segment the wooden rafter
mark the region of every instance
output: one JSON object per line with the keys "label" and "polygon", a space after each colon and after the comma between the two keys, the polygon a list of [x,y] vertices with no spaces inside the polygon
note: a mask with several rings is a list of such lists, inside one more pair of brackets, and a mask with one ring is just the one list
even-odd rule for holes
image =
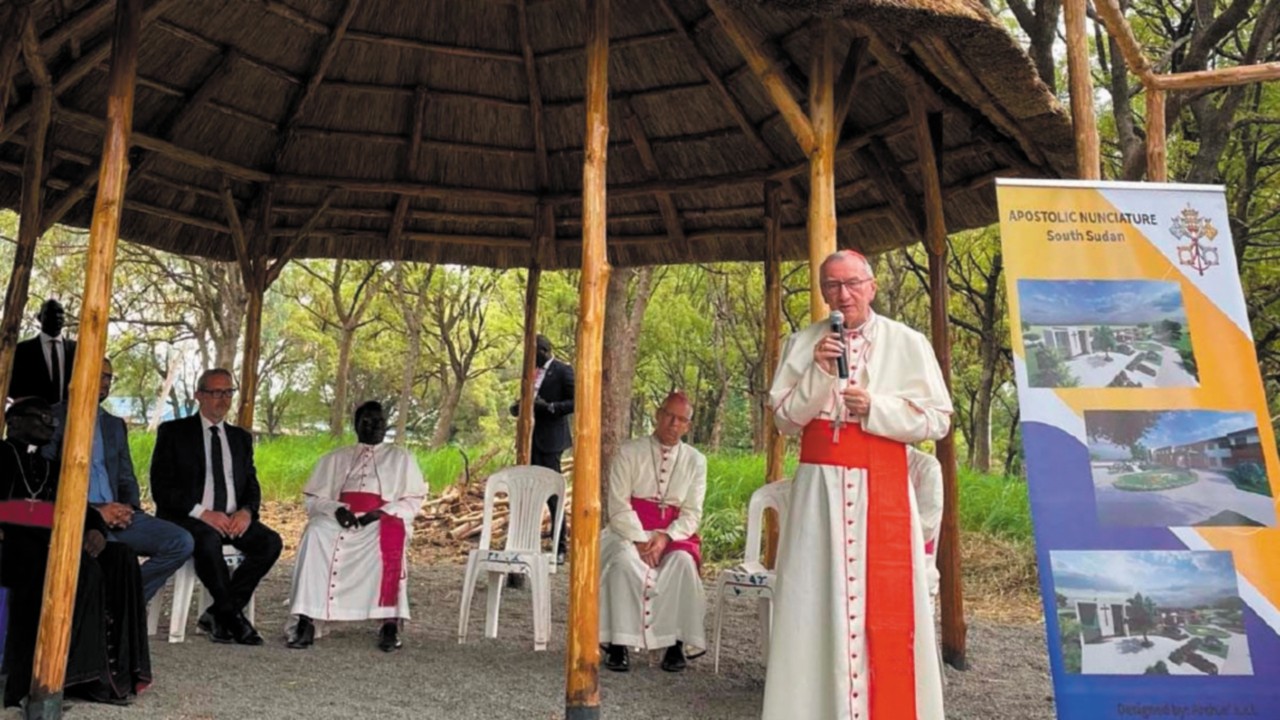
{"label": "wooden rafter", "polygon": [[220,193],[236,259],[243,277],[247,278],[253,276],[253,261],[250,256],[248,240],[244,230],[231,188],[230,182],[224,178]]}
{"label": "wooden rafter", "polygon": [[532,192],[494,190],[483,188],[476,188],[364,179],[280,174],[271,178],[273,183],[282,186],[305,187],[341,187],[344,191],[362,193],[385,193],[424,198],[456,199],[498,203],[517,206],[531,205],[538,200],[538,196]]}
{"label": "wooden rafter", "polygon": [[536,187],[540,193],[549,190],[549,173],[544,123],[543,102],[537,67],[537,63],[530,38],[526,0],[518,0],[516,4],[518,31],[529,94],[528,108],[530,115],[535,157]]}
{"label": "wooden rafter", "polygon": [[866,38],[855,36],[852,40],[835,87],[834,94],[836,99],[835,122],[837,137],[847,118],[856,96],[857,87],[869,74],[864,66],[868,42]]}
{"label": "wooden rafter", "polygon": [[427,42],[412,38],[368,32],[353,32],[347,34],[348,39],[354,42],[360,42],[378,44],[430,53],[457,57],[514,63],[523,62],[522,56],[516,53],[481,49]]}
{"label": "wooden rafter", "polygon": [[303,240],[312,235],[316,227],[327,211],[339,189],[331,187],[326,193],[311,215],[285,246],[276,258],[267,265],[265,272],[266,283],[268,287],[278,278],[286,264],[295,256]]}
{"label": "wooden rafter", "polygon": [[[719,97],[722,105],[741,129],[758,154],[768,167],[775,168],[780,162],[776,153],[764,140],[759,130],[747,115],[744,109],[702,51],[682,18],[674,9],[668,0],[655,0],[659,8],[667,16],[668,20],[681,34],[680,40],[685,49],[687,55],[694,63],[699,72]],[[783,189],[792,201],[799,204],[805,200],[804,195],[792,180],[783,183]],[[703,19],[713,18],[712,14]]]}
{"label": "wooden rafter", "polygon": [[[403,168],[403,180],[410,182],[417,180],[423,135],[425,128],[425,116],[429,99],[428,89],[424,86],[420,86],[415,93],[408,150]],[[406,219],[409,215],[411,198],[405,195],[397,196],[389,231],[388,240],[394,259],[401,259],[404,254],[404,240],[403,236]]]}
{"label": "wooden rafter", "polygon": [[[111,43],[109,39],[104,39],[90,51],[86,53],[61,75],[54,80],[53,95],[55,100],[82,80],[110,55]],[[6,141],[32,118],[34,108],[30,102],[12,112],[0,134],[0,145]],[[177,0],[154,0],[143,13],[141,19],[143,30]]]}
{"label": "wooden rafter", "polygon": [[313,99],[316,91],[322,82],[341,42],[348,33],[349,26],[362,0],[347,0],[343,13],[334,27],[324,48],[317,59],[314,68],[301,93],[296,98],[280,127],[271,161],[271,167],[273,172],[280,167],[291,143],[293,132]]}
{"label": "wooden rafter", "polygon": [[[623,125],[636,150],[643,168],[651,180],[661,180],[661,172],[640,120],[631,104],[627,102],[623,111]],[[660,190],[653,193],[671,241],[678,247],[684,248],[685,235],[678,211],[670,192]]]}
{"label": "wooden rafter", "polygon": [[871,178],[880,185],[881,193],[885,197],[893,211],[893,216],[910,236],[918,238],[924,234],[924,223],[920,213],[921,208],[919,196],[908,183],[900,165],[884,141],[876,138],[865,148],[859,151],[861,157],[859,163]]}
{"label": "wooden rafter", "polygon": [[722,0],[708,0],[708,5],[720,21],[722,28],[750,66],[754,75],[763,86],[767,94],[783,117],[799,147],[806,156],[812,155],[816,145],[814,130],[808,118],[785,81],[777,61],[766,53],[757,34],[737,11]]}
{"label": "wooden rafter", "polygon": [[47,59],[53,57],[64,44],[81,42],[108,26],[115,10],[116,0],[98,0],[98,1],[78,11],[76,15],[57,26],[40,41],[40,54]]}

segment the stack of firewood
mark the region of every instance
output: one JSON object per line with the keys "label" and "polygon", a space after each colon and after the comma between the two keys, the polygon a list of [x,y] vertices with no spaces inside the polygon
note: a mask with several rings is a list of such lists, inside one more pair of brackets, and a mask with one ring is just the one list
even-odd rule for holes
{"label": "stack of firewood", "polygon": [[[438,496],[427,501],[417,522],[431,544],[442,546],[463,543],[469,545],[471,541],[479,538],[483,529],[485,485],[482,481],[469,484],[459,482],[449,487]],[[505,538],[509,515],[508,498],[503,494],[495,499],[493,514],[493,547],[501,548]],[[569,525],[569,515],[572,504],[572,487],[566,490],[565,526]],[[549,535],[551,527],[550,516],[543,518],[542,534]],[[565,470],[567,474],[573,463],[570,459]]]}

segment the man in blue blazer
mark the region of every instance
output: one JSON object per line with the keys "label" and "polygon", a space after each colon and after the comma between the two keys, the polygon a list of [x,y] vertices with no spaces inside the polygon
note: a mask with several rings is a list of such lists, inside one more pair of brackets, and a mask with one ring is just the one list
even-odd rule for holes
{"label": "man in blue blazer", "polygon": [[[151,466],[151,485],[158,516],[181,526],[194,537],[193,557],[197,574],[213,597],[213,606],[199,621],[214,642],[261,645],[264,641],[242,612],[260,582],[279,557],[283,545],[278,534],[258,520],[261,495],[253,459],[252,435],[246,430],[224,423],[235,391],[230,371],[217,367],[204,372],[198,380],[196,394],[199,410],[196,415],[167,422],[159,426]],[[243,563],[232,574],[223,559],[223,544],[230,544],[244,555]]]}
{"label": "man in blue blazer", "polygon": [[[175,572],[191,557],[193,546],[192,536],[181,527],[148,514],[142,509],[140,488],[128,446],[127,428],[124,420],[99,407],[97,423],[90,457],[88,503],[98,511],[109,530],[108,540],[124,543],[138,555],[148,558],[140,568],[145,602],[149,602]],[[45,449],[44,454],[49,460],[60,461],[61,445],[65,423],[65,403],[54,407],[55,416],[63,419],[56,432],[54,440]],[[98,402],[103,402],[109,396],[114,375],[111,360],[103,359]]]}

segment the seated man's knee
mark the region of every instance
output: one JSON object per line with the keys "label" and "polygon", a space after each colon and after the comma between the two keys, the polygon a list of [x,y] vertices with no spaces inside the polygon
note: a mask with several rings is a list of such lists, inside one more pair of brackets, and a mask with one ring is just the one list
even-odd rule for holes
{"label": "seated man's knee", "polygon": [[191,533],[179,527],[175,526],[175,530],[170,535],[165,545],[166,552],[174,556],[181,557],[190,557],[194,551],[195,545],[195,541]]}
{"label": "seated man's knee", "polygon": [[675,551],[667,554],[660,565],[672,572],[697,574],[696,564],[693,558],[689,553],[682,551]]}
{"label": "seated man's knee", "polygon": [[263,554],[272,558],[276,558],[282,553],[283,545],[281,536],[275,531],[263,525],[261,526],[264,533],[262,543],[262,550]]}

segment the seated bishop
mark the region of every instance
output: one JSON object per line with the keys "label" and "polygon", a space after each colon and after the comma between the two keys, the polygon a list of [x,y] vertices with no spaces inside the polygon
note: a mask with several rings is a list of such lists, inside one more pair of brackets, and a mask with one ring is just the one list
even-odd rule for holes
{"label": "seated bishop", "polygon": [[407,552],[413,521],[429,492],[414,456],[404,449],[383,443],[388,425],[380,402],[367,402],[356,409],[354,421],[358,445],[337,449],[321,458],[303,491],[309,519],[299,545],[290,604],[294,621],[287,645],[295,650],[310,647],[316,638],[316,621],[382,620],[377,647],[388,653],[401,648],[400,625],[410,617],[407,594]]}
{"label": "seated bishop", "polygon": [[620,672],[629,670],[629,648],[665,649],[662,669],[676,673],[686,668],[686,648],[702,651],[706,648],[704,622],[706,603],[699,572],[701,560],[698,530],[706,489],[706,459],[701,453],[680,440],[691,426],[692,408],[688,398],[679,391],[669,394],[656,413],[654,434],[622,444],[612,462],[609,475],[609,518],[601,539],[600,640],[605,646],[605,668]]}

